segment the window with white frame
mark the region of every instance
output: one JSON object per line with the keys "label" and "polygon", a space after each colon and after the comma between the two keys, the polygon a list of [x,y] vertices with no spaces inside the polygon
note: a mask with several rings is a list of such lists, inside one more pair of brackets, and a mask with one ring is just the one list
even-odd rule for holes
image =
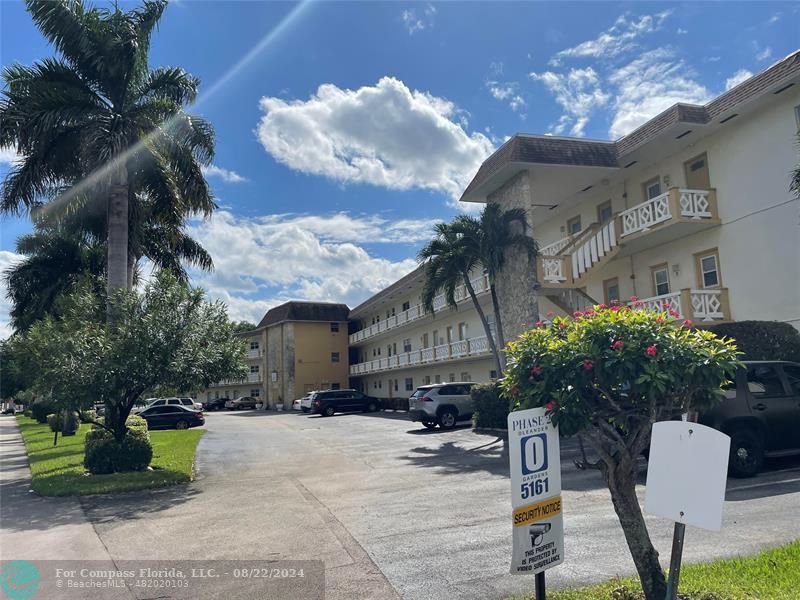
{"label": "window with white frame", "polygon": [[700,283],[703,288],[716,288],[720,286],[718,257],[716,252],[706,254],[702,254],[698,256],[699,275]]}
{"label": "window with white frame", "polygon": [[402,310],[405,311],[410,309],[410,302],[408,301],[402,303]]}
{"label": "window with white frame", "polygon": [[338,352],[331,352],[331,362],[334,363],[339,363],[340,361],[340,353]]}
{"label": "window with white frame", "polygon": [[645,200],[648,200],[660,195],[661,193],[661,188],[660,177],[657,176],[643,184]]}
{"label": "window with white frame", "polygon": [[330,325],[330,331],[336,333],[334,332],[339,332],[340,328],[340,324],[337,322],[331,322]]}
{"label": "window with white frame", "polygon": [[259,349],[259,341],[258,341],[255,340],[250,342],[250,348],[251,350],[255,350]]}
{"label": "window with white frame", "polygon": [[407,353],[412,351],[411,343],[411,340],[409,339],[404,339],[403,342],[403,351]]}
{"label": "window with white frame", "polygon": [[250,373],[259,373],[259,365],[250,365]]}
{"label": "window with white frame", "polygon": [[449,373],[448,377],[448,381],[451,382],[456,382],[455,373]]}
{"label": "window with white frame", "polygon": [[251,389],[250,392],[250,396],[253,397],[257,398],[260,397],[260,389]]}
{"label": "window with white frame", "polygon": [[461,381],[463,382],[467,382],[471,381],[471,378],[469,372],[462,372],[461,375]]}
{"label": "window with white frame", "polygon": [[424,385],[428,385],[431,383],[431,379],[429,375],[427,375],[423,377],[423,383]]}
{"label": "window with white frame", "polygon": [[414,388],[413,383],[413,378],[405,378],[405,390],[408,391],[413,391]]}
{"label": "window with white frame", "polygon": [[652,267],[653,289],[656,296],[664,295],[670,293],[669,272],[667,263],[659,266]]}
{"label": "window with white frame", "polygon": [[437,375],[439,374],[435,375],[435,383],[441,383],[441,375]]}

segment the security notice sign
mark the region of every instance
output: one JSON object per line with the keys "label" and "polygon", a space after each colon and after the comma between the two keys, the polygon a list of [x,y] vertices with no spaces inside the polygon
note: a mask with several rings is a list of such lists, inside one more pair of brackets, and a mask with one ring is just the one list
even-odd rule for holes
{"label": "security notice sign", "polygon": [[546,414],[545,408],[536,408],[510,413],[508,417],[509,447],[512,495],[513,551],[511,573],[532,574],[541,572],[563,562],[563,524],[561,490],[560,450],[558,432]]}

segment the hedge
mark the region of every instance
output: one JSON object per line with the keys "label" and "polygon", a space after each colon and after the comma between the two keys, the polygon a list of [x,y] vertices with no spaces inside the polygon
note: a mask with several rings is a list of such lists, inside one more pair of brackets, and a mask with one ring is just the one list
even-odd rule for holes
{"label": "hedge", "polygon": [[[118,442],[110,432],[96,425],[87,434],[85,440],[84,466],[91,474],[104,474],[129,471],[140,471],[146,469],[152,460],[153,452],[146,420],[141,417],[133,415],[128,417],[126,424],[129,430],[122,441]],[[102,423],[102,418],[97,420]]]}
{"label": "hedge", "polygon": [[51,431],[61,433],[66,436],[75,435],[80,427],[80,421],[78,412],[74,411],[68,411],[66,414],[66,425],[65,422],[65,418],[64,411],[60,411],[47,416],[47,421]]}
{"label": "hedge", "polygon": [[31,416],[39,423],[43,424],[47,423],[48,415],[53,413],[59,408],[52,401],[44,399],[40,399],[33,402],[31,406]]}
{"label": "hedge", "polygon": [[507,419],[509,412],[509,402],[500,396],[500,388],[496,382],[474,385],[471,390],[471,397],[474,405],[473,424],[473,428],[496,428],[503,429],[507,428]]}
{"label": "hedge", "polygon": [[735,340],[738,350],[743,353],[742,360],[784,360],[800,362],[800,332],[788,323],[773,321],[740,321],[710,326],[708,329],[719,336],[729,337]]}

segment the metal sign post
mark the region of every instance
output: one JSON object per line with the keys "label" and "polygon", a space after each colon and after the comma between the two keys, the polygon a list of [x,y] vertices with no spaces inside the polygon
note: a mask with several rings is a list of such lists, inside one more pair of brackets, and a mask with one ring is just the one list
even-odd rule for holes
{"label": "metal sign post", "polygon": [[562,563],[564,558],[563,539],[563,523],[561,489],[560,449],[558,431],[553,425],[543,407],[510,413],[508,417],[510,472],[511,476],[513,552],[511,574],[535,574],[535,600],[545,600],[545,570]]}

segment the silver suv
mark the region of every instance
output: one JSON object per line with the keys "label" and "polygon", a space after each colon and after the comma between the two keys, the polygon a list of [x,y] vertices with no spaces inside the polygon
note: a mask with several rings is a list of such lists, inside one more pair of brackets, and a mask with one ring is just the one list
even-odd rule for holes
{"label": "silver suv", "polygon": [[421,386],[414,393],[409,400],[409,417],[411,421],[422,422],[426,428],[433,429],[437,424],[442,428],[448,429],[454,427],[458,421],[470,419],[474,411],[474,407],[470,394],[471,387],[476,384],[470,382],[453,382]]}

